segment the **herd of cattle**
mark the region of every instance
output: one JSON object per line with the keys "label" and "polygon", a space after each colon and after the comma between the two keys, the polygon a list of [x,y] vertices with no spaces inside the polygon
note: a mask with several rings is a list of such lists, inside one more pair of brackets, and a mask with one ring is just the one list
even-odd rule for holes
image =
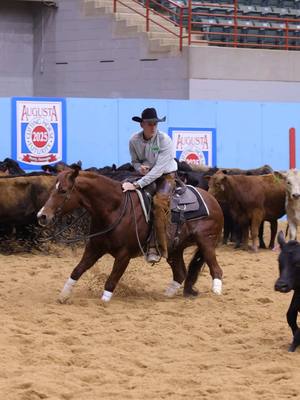
{"label": "herd of cattle", "polygon": [[[286,214],[289,225],[289,239],[295,239],[300,218],[300,171],[290,170],[283,172],[275,171],[268,165],[259,168],[246,170],[223,168],[203,168],[194,169],[184,162],[178,162],[178,174],[182,181],[188,184],[208,190],[216,197],[224,213],[224,230],[223,243],[227,244],[228,240],[235,241],[235,246],[248,249],[248,243],[249,231],[252,244],[252,248],[255,252],[259,247],[266,248],[263,238],[263,227],[264,221],[269,221],[271,229],[271,239],[268,247],[273,248],[277,230],[277,220]],[[71,167],[61,162],[54,165],[44,165],[41,172],[25,173],[15,161],[7,157],[4,161],[0,162],[0,181],[1,189],[0,228],[1,244],[5,243],[5,239],[13,237],[34,243],[40,232],[37,227],[36,215],[47,199],[52,188],[55,184],[56,176],[61,170]],[[120,181],[136,175],[130,163],[118,167],[114,165],[102,168],[90,168],[86,169]],[[81,161],[76,164],[81,166]]]}
{"label": "herd of cattle", "polygon": [[[183,162],[178,162],[178,174],[183,182],[206,189],[215,196],[222,208],[224,215],[224,231],[223,242],[227,243],[229,238],[236,241],[236,245],[248,249],[249,230],[251,238],[253,251],[257,251],[258,246],[265,247],[263,239],[263,227],[264,221],[270,222],[271,230],[271,238],[269,247],[273,248],[277,230],[277,222],[283,215],[287,215],[289,229],[289,238],[294,239],[286,243],[282,232],[277,236],[281,251],[279,258],[279,277],[275,284],[275,290],[285,293],[293,290],[294,294],[287,313],[287,321],[292,331],[293,339],[288,351],[294,352],[300,344],[300,330],[297,324],[297,316],[300,311],[300,243],[296,241],[297,225],[300,221],[300,172],[294,169],[284,172],[274,171],[268,166],[250,170],[211,168],[207,168],[200,170],[193,170],[190,165]],[[5,243],[5,239],[14,236],[18,239],[24,240],[32,245],[37,239],[40,244],[41,231],[36,231],[37,225],[37,214],[48,198],[51,190],[55,186],[56,176],[63,169],[73,167],[62,163],[54,165],[45,165],[42,172],[25,173],[14,160],[8,158],[0,163],[0,196],[1,201],[0,214],[0,244]],[[136,179],[136,174],[130,163],[118,168],[114,166],[101,168],[90,168],[89,170],[120,181],[130,178]],[[57,224],[58,233],[65,230],[64,220]],[[78,235],[78,228],[82,227],[82,219],[75,216],[75,221],[81,220],[81,226],[74,226]],[[87,233],[89,222],[85,220],[85,228]],[[51,237],[60,237],[53,232]],[[75,165],[81,167],[81,161]]]}

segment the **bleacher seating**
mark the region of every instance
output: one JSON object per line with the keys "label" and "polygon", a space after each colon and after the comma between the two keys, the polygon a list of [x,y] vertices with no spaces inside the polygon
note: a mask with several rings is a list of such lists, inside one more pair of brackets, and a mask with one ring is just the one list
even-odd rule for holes
{"label": "bleacher seating", "polygon": [[[192,1],[192,7],[191,26],[192,32],[202,34],[202,40],[207,40],[208,44],[217,45],[224,45],[228,46],[232,45],[244,47],[288,48],[287,47],[300,50],[300,0],[238,0],[237,15],[237,25],[235,28],[234,0],[203,0],[201,1]],[[165,11],[170,11],[171,18],[178,26],[180,22],[180,7],[185,6],[182,22],[186,28],[188,25],[188,0],[175,0],[176,5],[172,4],[167,0],[153,0],[156,4],[154,9],[159,10],[158,5],[161,5]]]}

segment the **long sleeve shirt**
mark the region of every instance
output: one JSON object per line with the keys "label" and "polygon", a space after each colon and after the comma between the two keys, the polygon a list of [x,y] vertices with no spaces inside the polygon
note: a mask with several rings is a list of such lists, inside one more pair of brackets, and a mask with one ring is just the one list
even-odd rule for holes
{"label": "long sleeve shirt", "polygon": [[145,140],[143,136],[143,131],[140,131],[132,136],[129,142],[129,148],[132,164],[136,171],[140,170],[141,165],[146,165],[151,169],[148,173],[140,179],[137,182],[141,188],[150,184],[164,174],[176,171],[177,169],[177,164],[174,159],[173,150],[173,146],[171,138],[166,134],[159,131],[149,140]]}

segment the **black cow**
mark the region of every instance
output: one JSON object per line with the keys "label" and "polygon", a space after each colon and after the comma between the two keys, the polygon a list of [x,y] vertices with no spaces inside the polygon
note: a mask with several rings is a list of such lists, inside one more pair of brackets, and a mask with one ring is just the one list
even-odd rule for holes
{"label": "black cow", "polygon": [[287,314],[287,321],[293,333],[293,341],[289,348],[289,352],[294,352],[297,347],[300,343],[300,330],[297,324],[297,315],[300,310],[300,243],[294,240],[290,240],[286,244],[283,232],[281,231],[278,235],[278,240],[281,250],[278,261],[279,263],[279,273],[280,275],[275,284],[275,290],[283,293],[287,293],[293,290],[294,292]]}
{"label": "black cow", "polygon": [[0,171],[8,173],[8,175],[12,175],[16,176],[20,175],[25,174],[25,171],[19,166],[18,162],[10,158],[5,158],[4,161],[0,162]]}
{"label": "black cow", "polygon": [[78,166],[81,170],[82,165],[82,161],[80,160],[75,163],[73,163],[69,165],[62,161],[60,161],[54,164],[50,164],[44,165],[41,167],[44,172],[55,175],[64,170],[70,168],[78,168]]}

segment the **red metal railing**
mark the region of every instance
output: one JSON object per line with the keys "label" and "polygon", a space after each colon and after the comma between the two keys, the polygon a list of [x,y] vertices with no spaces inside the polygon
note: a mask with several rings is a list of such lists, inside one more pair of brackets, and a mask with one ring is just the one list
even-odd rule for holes
{"label": "red metal railing", "polygon": [[[131,0],[140,7],[136,8],[127,4],[126,0],[113,0],[113,8],[114,12],[117,12],[117,4],[120,4],[145,18],[146,31],[149,32],[152,24],[159,26],[165,31],[178,38],[180,52],[183,47],[183,40],[188,37],[183,21],[184,11],[187,7],[178,4],[176,1],[170,0],[166,0],[162,3],[158,0],[146,0],[142,2],[137,0]],[[170,23],[164,25],[164,21],[168,21]],[[154,18],[154,16],[158,16],[159,18]],[[143,7],[141,10],[141,4]]]}
{"label": "red metal railing", "polygon": [[[126,0],[113,0],[114,8],[114,12],[117,12],[117,4],[120,4],[145,18],[146,32],[150,31],[152,24],[159,26],[164,30],[178,38],[180,51],[183,47],[184,40],[187,39],[187,44],[203,44],[234,47],[249,47],[292,50],[300,50],[300,19],[265,15],[259,14],[259,10],[254,7],[253,12],[257,11],[256,15],[248,15],[243,13],[243,9],[239,7],[238,0],[235,0],[231,3],[226,4],[214,3],[205,3],[189,0],[187,6],[172,0],[132,0],[132,2],[138,5],[138,9],[127,4]],[[259,8],[267,10],[268,6]],[[273,7],[269,7],[272,11]]]}

